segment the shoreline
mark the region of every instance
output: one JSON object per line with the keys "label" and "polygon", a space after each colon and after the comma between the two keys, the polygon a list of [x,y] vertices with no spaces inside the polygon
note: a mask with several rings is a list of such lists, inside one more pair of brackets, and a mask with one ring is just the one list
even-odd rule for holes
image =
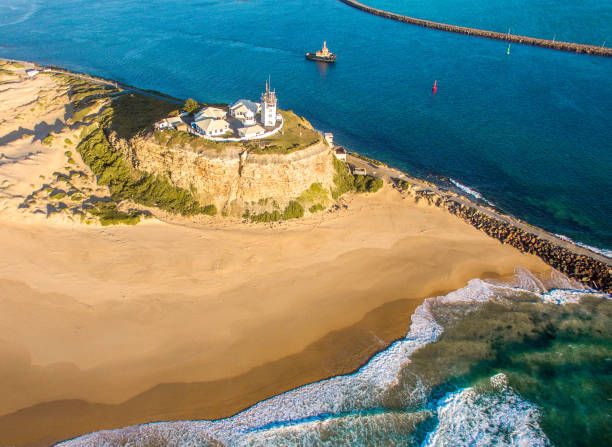
{"label": "shoreline", "polygon": [[[74,433],[123,426],[136,420],[203,419],[209,411],[226,411],[228,415],[269,396],[300,385],[360,368],[370,356],[406,333],[413,308],[426,298],[460,288],[473,278],[507,277],[519,266],[536,273],[552,272],[538,257],[503,246],[429,200],[415,200],[389,183],[375,194],[345,196],[336,211],[276,225],[238,224],[220,219],[191,221],[192,225],[151,225],[95,227],[39,221],[26,224],[9,208],[0,215],[4,228],[0,243],[13,256],[0,267],[0,320],[0,358],[7,359],[0,371],[7,380],[0,384],[0,395],[4,395],[0,431],[10,433],[9,444],[48,445],[51,438],[64,439]],[[22,151],[40,150],[38,166],[50,167],[44,163],[56,154],[63,160],[61,150],[27,139],[13,143]],[[23,101],[49,78],[25,82],[8,97]],[[31,165],[16,163],[12,172],[14,183],[23,182]],[[240,385],[230,381],[254,370],[260,371],[257,384],[249,377]],[[35,126],[43,118],[35,114],[23,127]],[[204,383],[201,394],[193,393],[191,386]],[[114,419],[101,421],[100,410]],[[116,411],[124,402],[129,402],[122,412]],[[211,393],[228,393],[210,399]]]}
{"label": "shoreline", "polygon": [[[455,185],[461,192],[457,194],[463,200],[455,201],[453,193],[446,187],[408,174],[383,162],[352,152],[353,164],[368,168],[374,162],[387,169],[387,173],[394,172],[395,176],[382,177],[393,184],[405,179],[421,190],[416,190],[418,200],[425,197],[430,203],[445,210],[504,244],[508,243],[523,252],[534,254],[552,267],[585,285],[608,293],[612,293],[612,259],[604,254],[605,250],[597,247],[598,252],[591,250],[589,245],[562,235],[556,234],[525,222],[511,214],[507,214],[498,209],[483,197],[479,198],[460,186]],[[112,80],[75,71],[54,65],[44,66],[35,62],[3,58],[7,61],[30,64],[39,69],[77,77],[123,89],[125,93],[134,92],[169,100],[176,103],[184,103],[181,99],[153,90],[145,90]],[[474,199],[484,201],[488,206],[480,206]],[[339,0],[343,2],[359,3],[351,0]],[[499,230],[495,234],[487,232],[487,228],[492,231]],[[374,171],[373,176],[380,176]],[[520,233],[519,239],[514,237]],[[458,204],[459,208],[452,204]]]}
{"label": "shoreline", "polygon": [[612,48],[585,44],[544,39],[485,30],[431,21],[431,20],[420,19],[375,8],[353,0],[339,0],[344,4],[370,14],[392,20],[437,30],[459,34],[469,35],[491,39],[521,44],[541,47],[550,49],[581,54],[606,57],[612,57]]}

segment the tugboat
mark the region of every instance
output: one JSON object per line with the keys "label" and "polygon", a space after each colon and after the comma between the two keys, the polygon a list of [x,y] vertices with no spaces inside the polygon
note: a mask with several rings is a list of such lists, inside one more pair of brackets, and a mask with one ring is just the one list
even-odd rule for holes
{"label": "tugboat", "polygon": [[326,45],[326,43],[324,40],[323,46],[321,50],[314,53],[310,52],[306,53],[306,59],[316,61],[332,63],[336,60],[337,56],[329,51]]}

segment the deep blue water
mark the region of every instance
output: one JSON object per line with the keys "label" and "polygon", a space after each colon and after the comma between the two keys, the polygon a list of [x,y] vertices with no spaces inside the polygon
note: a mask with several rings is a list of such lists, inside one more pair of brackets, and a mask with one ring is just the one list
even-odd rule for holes
{"label": "deep blue water", "polygon": [[[612,213],[612,59],[559,52],[514,44],[508,57],[505,43],[420,28],[364,14],[334,0],[185,1],[85,0],[0,1],[0,56],[55,64],[183,97],[228,102],[242,97],[257,98],[270,74],[282,108],[292,109],[310,119],[318,129],[334,132],[338,143],[421,176],[434,175],[450,177],[479,191],[502,209],[547,229],[602,248],[612,248],[612,233],[609,224]],[[592,43],[612,37],[611,2],[536,1],[518,5],[511,0],[492,0],[471,5],[445,0],[413,2],[393,2],[397,11],[448,22],[459,20],[460,24],[545,37],[556,31],[557,38]],[[336,66],[324,67],[304,60],[303,52],[318,48],[324,39],[339,58]],[[438,80],[438,91],[434,98],[430,90],[434,80]],[[372,5],[381,6],[389,1],[373,0]]]}

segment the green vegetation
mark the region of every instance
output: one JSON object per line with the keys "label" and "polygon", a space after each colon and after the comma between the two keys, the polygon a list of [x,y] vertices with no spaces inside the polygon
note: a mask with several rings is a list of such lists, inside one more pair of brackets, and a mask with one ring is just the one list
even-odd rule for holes
{"label": "green vegetation", "polygon": [[104,226],[120,224],[131,225],[135,225],[140,222],[143,213],[139,211],[131,210],[128,213],[118,210],[116,203],[112,202],[95,202],[94,207],[87,209],[89,213],[99,218],[101,224]]}
{"label": "green vegetation", "polygon": [[190,114],[196,111],[200,108],[200,106],[198,102],[191,98],[188,98],[185,103],[183,107],[184,110]]}
{"label": "green vegetation", "polygon": [[42,140],[42,144],[49,145],[49,146],[52,145],[54,138],[55,137],[51,134],[48,134],[47,137],[46,137]]}
{"label": "green vegetation", "polygon": [[383,187],[383,181],[381,178],[366,176],[354,176],[354,186],[356,192],[375,192],[379,190]]}
{"label": "green vegetation", "polygon": [[282,213],[276,209],[272,211],[265,211],[259,214],[251,214],[248,209],[243,213],[243,218],[249,219],[253,222],[273,222],[281,220],[286,220],[303,217],[304,213],[304,207],[297,201],[294,200],[289,202],[289,203]]}
{"label": "green vegetation", "polygon": [[299,196],[297,200],[304,205],[311,203],[316,203],[318,202],[325,203],[329,202],[329,191],[325,188],[319,183],[314,183]]}
{"label": "green vegetation", "polygon": [[3,68],[0,68],[0,75],[11,76],[15,74],[11,71]]}
{"label": "green vegetation", "polygon": [[72,141],[70,139],[66,138],[64,141],[64,143],[68,145],[72,145]]}
{"label": "green vegetation", "polygon": [[277,154],[287,154],[313,145],[321,140],[320,134],[313,129],[311,124],[304,118],[300,117],[291,111],[279,111],[283,117],[284,121],[283,128],[279,132],[272,136],[261,140],[261,146],[252,143],[247,145],[252,153],[261,154],[266,154],[270,153]]}
{"label": "green vegetation", "polygon": [[282,214],[282,219],[286,220],[303,217],[304,213],[304,207],[298,202],[292,199],[289,203],[285,209]]}
{"label": "green vegetation", "polygon": [[154,123],[168,116],[169,113],[176,108],[175,104],[159,99],[137,94],[128,94],[115,99],[110,107],[106,108],[101,117],[103,127],[116,131],[119,137],[126,138],[130,138],[152,127]]}
{"label": "green vegetation", "polygon": [[339,160],[335,157],[333,157],[333,163],[336,173],[334,177],[334,182],[335,188],[331,188],[331,193],[334,200],[336,200],[342,195],[350,191],[354,191],[354,178],[346,164]]}
{"label": "green vegetation", "polygon": [[336,200],[345,193],[351,191],[355,191],[359,193],[370,192],[375,192],[381,189],[384,183],[381,178],[367,176],[355,175],[355,176],[351,174],[346,164],[334,157],[333,160],[334,166],[336,173],[334,177],[334,182],[335,188],[331,188],[332,197]]}
{"label": "green vegetation", "polygon": [[318,204],[313,205],[309,208],[309,212],[313,214],[317,212],[325,210],[325,207],[320,203],[316,203]]}
{"label": "green vegetation", "polygon": [[67,194],[63,191],[53,191],[49,196],[50,199],[53,200],[60,200],[67,196]]}
{"label": "green vegetation", "polygon": [[68,150],[69,151],[65,151],[64,154],[65,156],[69,158],[72,157],[72,152]]}
{"label": "green vegetation", "polygon": [[[84,118],[88,117],[93,111],[97,106],[97,103],[93,103],[76,111],[71,118],[73,122],[80,122],[84,121]],[[69,144],[70,140],[67,139],[66,141],[68,145]]]}
{"label": "green vegetation", "polygon": [[75,193],[71,195],[70,198],[71,201],[83,201],[85,198],[85,196],[79,193]]}
{"label": "green vegetation", "polygon": [[412,188],[412,184],[409,182],[405,180],[400,179],[396,179],[395,182],[396,186],[401,189],[404,190],[409,190]]}
{"label": "green vegetation", "polygon": [[71,157],[69,159],[68,157],[67,163],[70,164],[76,164],[75,160]]}
{"label": "green vegetation", "polygon": [[98,178],[98,183],[109,187],[113,200],[129,199],[147,206],[156,206],[167,211],[184,215],[202,214],[215,215],[217,211],[215,205],[201,206],[194,197],[190,191],[171,185],[168,179],[132,169],[119,153],[110,145],[102,129],[101,127],[95,130],[80,143],[77,148],[83,159],[87,163]]}

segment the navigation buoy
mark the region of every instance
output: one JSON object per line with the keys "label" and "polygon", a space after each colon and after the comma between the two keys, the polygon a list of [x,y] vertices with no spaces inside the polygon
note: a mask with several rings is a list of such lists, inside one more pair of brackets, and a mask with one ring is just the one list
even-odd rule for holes
{"label": "navigation buoy", "polygon": [[436,93],[437,89],[437,80],[435,80],[432,90],[433,93]]}

